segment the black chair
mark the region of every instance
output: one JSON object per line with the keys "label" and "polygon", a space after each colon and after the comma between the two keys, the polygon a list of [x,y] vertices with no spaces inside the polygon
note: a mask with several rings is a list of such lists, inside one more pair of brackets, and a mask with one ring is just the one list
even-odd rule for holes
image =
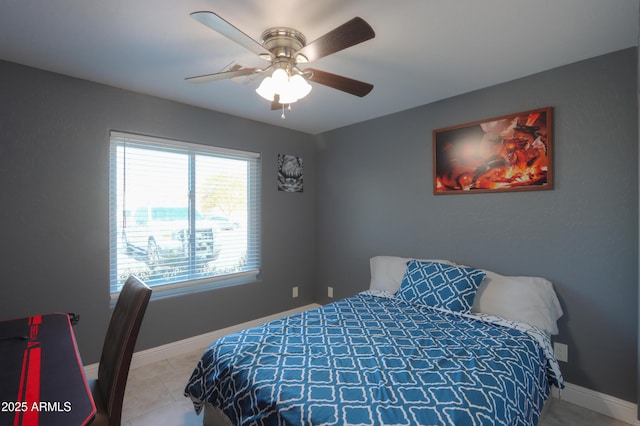
{"label": "black chair", "polygon": [[121,422],[123,399],[132,357],[140,327],[152,292],[147,285],[134,276],[130,276],[124,284],[113,311],[104,341],[98,372],[98,379],[89,381],[90,387],[97,411],[91,426],[119,426]]}

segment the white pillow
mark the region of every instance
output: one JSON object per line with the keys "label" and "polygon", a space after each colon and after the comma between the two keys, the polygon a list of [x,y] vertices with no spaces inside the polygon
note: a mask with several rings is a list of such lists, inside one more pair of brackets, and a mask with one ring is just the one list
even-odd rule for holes
{"label": "white pillow", "polygon": [[475,297],[472,312],[483,313],[521,322],[525,322],[541,329],[552,335],[558,334],[557,320],[562,316],[563,312],[551,282],[541,277],[519,277],[505,276],[486,270],[486,277],[480,285]]}
{"label": "white pillow", "polygon": [[455,266],[455,263],[448,260],[424,259],[419,259],[391,256],[377,256],[370,259],[371,280],[370,285],[370,290],[383,290],[394,295],[399,289],[407,267],[407,262],[411,260],[439,262]]}

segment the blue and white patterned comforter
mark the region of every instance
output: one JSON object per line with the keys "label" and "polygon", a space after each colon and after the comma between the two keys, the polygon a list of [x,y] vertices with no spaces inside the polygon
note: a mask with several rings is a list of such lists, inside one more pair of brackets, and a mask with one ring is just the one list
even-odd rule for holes
{"label": "blue and white patterned comforter", "polygon": [[563,388],[562,377],[552,352],[549,338],[541,331],[521,323],[508,323],[495,317],[454,314],[367,292],[334,303],[223,337],[209,347],[198,364],[185,390],[199,413],[206,402],[221,409],[234,424],[281,425],[325,424],[330,425],[358,424],[431,425],[535,425],[549,392],[549,382]]}

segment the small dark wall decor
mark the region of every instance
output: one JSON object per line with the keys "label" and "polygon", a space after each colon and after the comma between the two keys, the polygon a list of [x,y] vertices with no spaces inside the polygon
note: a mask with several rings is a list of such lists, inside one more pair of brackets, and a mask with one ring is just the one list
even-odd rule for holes
{"label": "small dark wall decor", "polygon": [[303,192],[303,158],[290,155],[278,154],[278,190],[288,192]]}
{"label": "small dark wall decor", "polygon": [[433,130],[433,148],[434,194],[442,194],[542,190],[552,189],[552,106],[540,109],[523,112],[446,128]]}

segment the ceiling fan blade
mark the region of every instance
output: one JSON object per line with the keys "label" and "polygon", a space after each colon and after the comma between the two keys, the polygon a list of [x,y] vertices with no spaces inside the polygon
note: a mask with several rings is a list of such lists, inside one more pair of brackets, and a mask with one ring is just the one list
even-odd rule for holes
{"label": "ceiling fan blade", "polygon": [[235,77],[247,75],[263,71],[261,68],[243,68],[235,70],[215,73],[185,78],[186,81],[193,83],[203,83],[225,79],[229,79]]}
{"label": "ceiling fan blade", "polygon": [[258,55],[267,55],[266,58],[270,57],[270,52],[259,43],[215,13],[207,11],[192,12],[190,16],[194,19],[242,46],[254,53]]}
{"label": "ceiling fan blade", "polygon": [[371,84],[327,72],[309,68],[304,69],[305,74],[310,71],[312,74],[307,80],[320,84],[357,96],[362,97],[366,95],[375,87]]}
{"label": "ceiling fan blade", "polygon": [[309,61],[313,61],[339,51],[355,45],[375,37],[375,33],[371,26],[360,17],[356,17],[315,40],[309,43],[297,52],[294,56],[303,55]]}

